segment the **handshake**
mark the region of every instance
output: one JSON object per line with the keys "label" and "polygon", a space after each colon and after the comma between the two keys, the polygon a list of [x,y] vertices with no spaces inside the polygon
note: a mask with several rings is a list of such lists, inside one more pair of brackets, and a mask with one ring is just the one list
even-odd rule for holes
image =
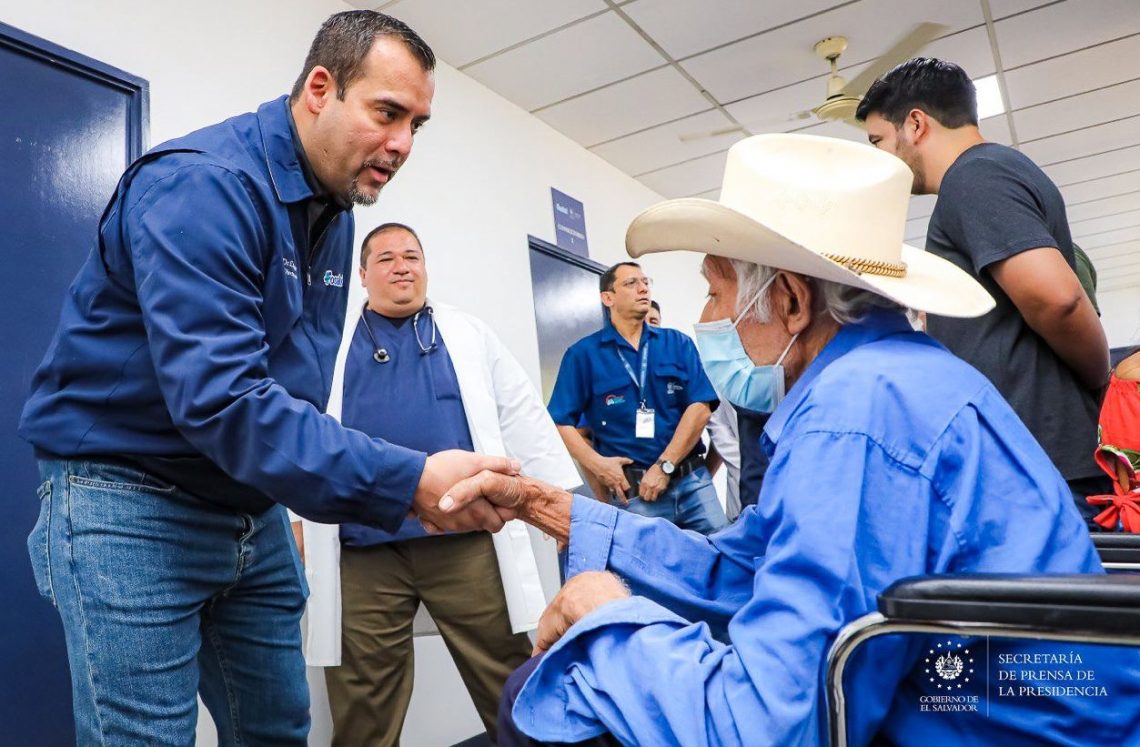
{"label": "handshake", "polygon": [[[413,510],[428,532],[477,530],[497,531],[507,521],[517,518],[540,529],[563,545],[568,542],[572,499],[570,493],[538,480],[521,476],[519,462],[503,457],[492,457],[451,449],[428,457],[413,503]],[[616,575],[606,572],[585,572],[577,575],[566,583],[544,611],[538,626],[533,655],[544,653],[560,639],[573,624],[602,605],[630,596],[630,591]]]}
{"label": "handshake", "polygon": [[447,450],[428,457],[412,503],[412,511],[428,532],[485,530],[496,532],[508,521],[517,518],[535,526],[561,542],[565,542],[568,535],[571,497],[567,492],[543,482],[521,476],[519,462],[505,457],[487,456],[459,450]]}

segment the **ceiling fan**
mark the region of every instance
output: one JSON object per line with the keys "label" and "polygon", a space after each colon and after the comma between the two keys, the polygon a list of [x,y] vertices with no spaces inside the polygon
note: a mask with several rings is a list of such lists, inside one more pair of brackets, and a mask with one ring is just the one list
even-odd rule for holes
{"label": "ceiling fan", "polygon": [[841,121],[856,127],[862,126],[855,120],[855,113],[863,95],[877,78],[898,64],[911,58],[931,41],[945,32],[947,27],[940,24],[925,22],[919,24],[890,48],[886,53],[875,60],[862,72],[849,82],[839,75],[838,60],[849,44],[845,36],[829,36],[816,43],[813,48],[816,55],[830,63],[831,72],[827,84],[826,99],[816,107],[763,123],[731,125],[708,131],[679,135],[680,141],[687,142],[738,132],[747,132],[814,117],[822,121]]}

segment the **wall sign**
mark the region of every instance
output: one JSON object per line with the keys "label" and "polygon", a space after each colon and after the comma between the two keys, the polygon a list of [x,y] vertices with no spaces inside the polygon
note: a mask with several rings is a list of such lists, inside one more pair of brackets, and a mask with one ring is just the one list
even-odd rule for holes
{"label": "wall sign", "polygon": [[551,187],[553,211],[555,227],[556,245],[560,248],[567,250],[584,257],[589,257],[583,203]]}

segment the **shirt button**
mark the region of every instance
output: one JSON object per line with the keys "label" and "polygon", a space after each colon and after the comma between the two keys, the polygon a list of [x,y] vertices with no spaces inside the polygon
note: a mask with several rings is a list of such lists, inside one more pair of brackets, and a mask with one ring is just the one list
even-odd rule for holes
{"label": "shirt button", "polygon": [[602,426],[605,426],[607,424],[606,421],[603,420],[601,423]]}

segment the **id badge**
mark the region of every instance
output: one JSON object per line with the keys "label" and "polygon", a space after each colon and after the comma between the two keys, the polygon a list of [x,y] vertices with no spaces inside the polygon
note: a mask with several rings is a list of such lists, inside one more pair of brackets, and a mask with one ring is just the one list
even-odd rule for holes
{"label": "id badge", "polygon": [[654,438],[655,412],[653,409],[639,408],[636,414],[635,436],[640,439],[645,438],[651,439]]}

